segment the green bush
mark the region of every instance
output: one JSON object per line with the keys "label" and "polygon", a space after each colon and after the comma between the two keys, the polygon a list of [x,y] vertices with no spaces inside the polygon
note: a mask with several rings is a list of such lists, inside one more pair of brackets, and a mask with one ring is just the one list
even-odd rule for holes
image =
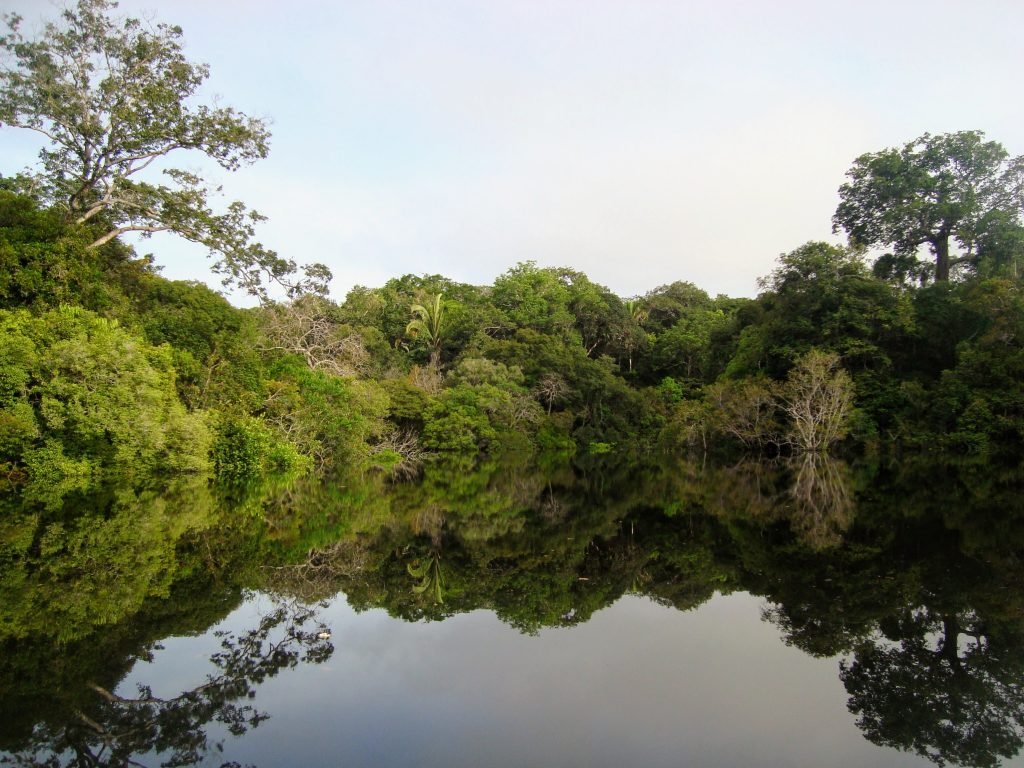
{"label": "green bush", "polygon": [[211,452],[216,476],[219,481],[228,485],[242,486],[260,481],[264,474],[264,465],[274,441],[272,432],[264,423],[254,417],[222,415],[216,422],[214,439]]}
{"label": "green bush", "polygon": [[188,413],[177,397],[171,349],[166,346],[154,347],[118,324],[82,309],[62,307],[35,317],[24,310],[0,312],[0,461],[24,468],[41,480],[52,463],[31,460],[37,450],[73,461],[86,460],[98,471],[132,477],[154,472],[202,472],[208,470],[209,433],[202,414]]}

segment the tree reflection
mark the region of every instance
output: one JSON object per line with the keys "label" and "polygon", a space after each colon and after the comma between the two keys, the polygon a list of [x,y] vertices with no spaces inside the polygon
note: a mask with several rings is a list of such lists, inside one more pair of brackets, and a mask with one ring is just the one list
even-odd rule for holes
{"label": "tree reflection", "polygon": [[1019,541],[1022,530],[1010,489],[1020,485],[1004,486],[1002,492],[970,493],[963,481],[977,481],[977,468],[952,465],[941,480],[930,470],[927,483],[903,466],[896,477],[875,477],[871,494],[861,497],[856,526],[852,523],[841,544],[828,551],[795,552],[773,543],[771,579],[763,591],[775,603],[766,613],[791,643],[815,655],[849,654],[840,667],[840,677],[849,694],[848,704],[866,738],[876,744],[916,753],[940,765],[995,766],[1024,747],[1024,624],[1019,595],[1020,559],[1006,557],[1006,541]]}
{"label": "tree reflection", "polygon": [[118,623],[138,611],[147,600],[166,594],[180,573],[177,549],[183,540],[215,525],[214,500],[203,478],[185,477],[155,488],[136,487],[126,483],[111,485],[95,495],[59,510],[46,510],[27,504],[15,506],[12,499],[0,498],[0,641],[56,633],[61,641],[72,642],[101,627]]}
{"label": "tree reflection", "polygon": [[[157,585],[174,590],[180,572],[207,574],[195,583],[266,589],[308,602],[344,593],[355,611],[378,607],[407,621],[435,620],[484,607],[523,633],[579,624],[628,593],[692,611],[718,593],[744,590],[769,601],[763,616],[777,626],[786,642],[818,658],[848,657],[838,672],[849,693],[849,705],[866,737],[881,745],[916,752],[940,763],[992,766],[1024,747],[1024,604],[1020,550],[1024,537],[1024,496],[1019,471],[951,466],[937,474],[935,457],[919,465],[852,465],[814,453],[784,461],[743,460],[728,466],[676,460],[637,462],[589,457],[583,465],[534,466],[521,457],[492,457],[472,465],[426,465],[421,483],[393,484],[374,474],[330,484],[298,484],[259,501],[259,516],[222,515],[204,496],[189,517],[146,496],[106,506],[104,515],[77,515],[48,524],[9,515],[4,538],[18,566],[0,575],[0,588],[19,597],[4,626],[19,642],[38,636],[36,606],[72,604],[82,599],[52,594],[56,587],[87,598],[106,582],[70,578],[99,549],[79,534],[92,520],[111,545],[125,546],[137,521],[157,521],[153,557],[118,555],[130,564],[154,562],[138,600],[151,607]],[[144,688],[130,698],[113,685],[131,664],[128,650],[109,669],[71,675],[35,688],[72,690],[58,704],[65,722],[47,715],[30,733],[32,718],[23,715],[2,744],[18,743],[21,764],[115,765],[159,755],[168,764],[192,763],[216,749],[214,732],[241,733],[264,718],[247,698],[263,678],[299,662],[322,660],[330,651],[311,614],[292,606],[243,636],[226,638],[207,683],[167,699]],[[0,664],[0,686],[26,668],[46,666],[31,657],[20,666]],[[61,757],[46,761],[37,757],[48,747]],[[107,529],[122,517],[121,539]]]}
{"label": "tree reflection", "polygon": [[985,768],[1017,754],[1024,742],[1024,656],[1019,635],[1007,646],[1003,636],[988,632],[983,622],[971,614],[939,613],[924,609],[906,612],[888,624],[885,632],[858,646],[852,662],[842,662],[840,676],[850,695],[849,705],[866,737],[876,744],[914,751],[941,766],[948,762]]}
{"label": "tree reflection", "polygon": [[849,469],[845,463],[821,452],[806,452],[789,460],[792,482],[789,493],[794,503],[791,525],[799,537],[813,549],[822,549],[839,545],[843,534],[850,526],[853,520],[855,507],[848,476]]}
{"label": "tree reflection", "polygon": [[446,579],[441,559],[441,553],[435,549],[430,552],[424,557],[408,562],[406,566],[407,572],[417,581],[412,587],[413,594],[424,595],[438,604],[443,604],[446,590]]}
{"label": "tree reflection", "polygon": [[741,522],[784,523],[799,541],[815,551],[841,545],[845,533],[852,524],[856,509],[850,468],[845,462],[823,453],[806,452],[787,459],[759,460],[747,458],[727,468],[707,467],[695,480],[703,492],[701,510],[723,519]]}
{"label": "tree reflection", "polygon": [[149,686],[139,684],[136,696],[124,696],[93,682],[87,685],[94,695],[71,708],[72,716],[62,721],[37,725],[26,743],[1,761],[6,764],[24,766],[146,766],[146,760],[158,760],[161,766],[195,765],[221,749],[223,740],[212,740],[207,730],[213,723],[233,736],[240,736],[270,716],[248,703],[261,682],[301,663],[322,663],[334,652],[327,628],[317,620],[316,609],[293,602],[284,602],[260,619],[259,625],[239,635],[219,631],[220,649],[209,658],[214,669],[203,684],[169,697],[155,696]]}
{"label": "tree reflection", "polygon": [[1014,543],[1024,540],[1018,476],[992,481],[976,467],[955,467],[937,480],[932,463],[925,481],[911,465],[852,467],[827,455],[807,454],[788,460],[744,460],[728,466],[688,462],[618,465],[601,472],[535,473],[526,481],[516,477],[529,467],[494,463],[452,477],[437,467],[429,468],[423,484],[357,494],[361,498],[386,498],[387,512],[353,510],[354,530],[334,544],[311,549],[303,560],[274,572],[274,584],[281,588],[290,578],[299,590],[316,585],[317,595],[342,590],[355,608],[381,607],[406,620],[438,619],[484,606],[522,632],[578,624],[630,592],[682,610],[693,610],[716,594],[742,589],[769,600],[764,616],[779,628],[785,641],[817,657],[849,656],[839,673],[849,692],[849,705],[866,737],[880,745],[914,751],[935,761],[988,766],[1021,750],[1024,677],[1024,607],[1018,597],[1021,571]]}

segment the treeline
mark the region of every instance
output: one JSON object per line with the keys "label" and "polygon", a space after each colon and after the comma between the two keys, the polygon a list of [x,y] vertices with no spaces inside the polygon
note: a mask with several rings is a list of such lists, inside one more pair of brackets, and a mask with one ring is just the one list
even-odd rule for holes
{"label": "treeline", "polygon": [[520,263],[486,286],[469,286],[439,275],[403,276],[376,288],[357,287],[339,304],[313,292],[251,310],[237,309],[203,284],[165,280],[151,262],[115,238],[96,247],[97,223],[79,224],[7,184],[0,199],[0,478],[45,501],[88,489],[107,475],[213,471],[227,485],[242,486],[273,474],[369,467],[412,476],[430,456],[493,453],[512,448],[562,456],[644,448],[719,450],[737,446],[777,452],[826,449],[833,445],[996,451],[1017,449],[1024,430],[1024,308],[1017,271],[1024,240],[1000,217],[998,242],[987,246],[981,230],[951,280],[897,252],[876,260],[872,269],[860,249],[812,241],[782,256],[755,299],[712,297],[691,283],[675,282],[626,301],[578,271]]}
{"label": "treeline", "polygon": [[[983,452],[1018,449],[1022,432],[1020,263],[1024,250],[1024,161],[974,130],[931,137],[856,158],[840,191],[833,227],[848,234],[849,248],[812,241],[782,256],[756,299],[714,298],[690,283],[674,282],[627,301],[575,270],[520,263],[486,286],[469,286],[439,275],[401,276],[378,288],[356,288],[339,304],[325,298],[330,272],[320,263],[301,267],[254,240],[261,215],[237,200],[215,211],[216,188],[175,159],[191,154],[230,171],[267,155],[269,126],[230,107],[200,104],[196,92],[210,68],[186,59],[180,27],[117,17],[112,0],[79,0],[30,39],[16,14],[2,15],[8,31],[0,39],[0,124],[34,133],[44,142],[35,171],[0,180],[0,482],[51,505],[107,476],[214,472],[227,487],[243,487],[275,475],[371,466],[399,475],[414,475],[430,456],[493,454],[510,447],[563,457],[654,447],[720,450],[731,445],[772,453],[828,450],[832,445],[934,447]],[[119,238],[131,233],[169,232],[209,249],[212,272],[262,300],[259,310],[239,310],[200,283],[169,282]],[[287,292],[285,304],[269,300],[271,284]],[[867,248],[885,251],[867,266]]]}

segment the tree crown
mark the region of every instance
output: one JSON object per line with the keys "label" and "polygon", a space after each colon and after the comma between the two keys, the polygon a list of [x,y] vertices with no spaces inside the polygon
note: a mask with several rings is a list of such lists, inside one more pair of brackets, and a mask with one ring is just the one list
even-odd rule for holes
{"label": "tree crown", "polygon": [[[222,213],[215,213],[207,201],[221,189],[210,187],[200,175],[169,166],[169,156],[197,152],[230,171],[267,156],[270,133],[264,122],[230,108],[197,103],[197,91],[209,75],[209,66],[187,60],[182,49],[182,28],[164,23],[150,25],[136,18],[117,19],[112,15],[118,4],[110,0],[80,0],[61,14],[60,21],[47,23],[36,39],[26,39],[20,31],[22,18],[12,13],[4,16],[9,31],[0,37],[0,50],[7,60],[0,70],[0,124],[35,131],[48,141],[41,151],[38,189],[45,200],[61,208],[77,223],[95,227],[94,248],[126,232],[150,234],[166,230],[208,247],[216,259],[213,269],[225,276],[225,284],[235,284],[260,295],[264,277],[284,285],[292,292],[309,289],[321,290],[330,273],[314,264],[304,281],[291,281],[296,265],[253,241],[254,227],[264,217],[235,201]],[[163,178],[150,176],[160,166]]]}

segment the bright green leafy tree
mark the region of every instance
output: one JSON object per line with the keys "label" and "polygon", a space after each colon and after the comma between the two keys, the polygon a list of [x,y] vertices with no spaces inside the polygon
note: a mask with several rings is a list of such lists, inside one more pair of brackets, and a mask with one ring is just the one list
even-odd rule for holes
{"label": "bright green leafy tree", "polygon": [[[183,55],[181,28],[163,23],[152,26],[134,18],[116,19],[112,14],[117,4],[109,0],[81,0],[61,13],[61,21],[48,23],[37,40],[24,38],[17,14],[5,15],[9,32],[0,38],[0,49],[11,62],[0,71],[0,123],[39,133],[48,143],[40,153],[41,176],[35,181],[45,198],[64,209],[72,221],[94,225],[94,248],[124,233],[172,232],[209,248],[216,258],[213,269],[252,293],[262,294],[264,278],[284,284],[292,291],[323,288],[329,274],[323,265],[311,265],[304,280],[293,281],[296,265],[254,241],[255,225],[264,217],[234,201],[220,214],[208,203],[214,191],[199,174],[169,165],[171,156],[202,154],[228,171],[267,156],[269,133],[264,122],[228,108],[196,104],[196,93],[209,74],[208,66],[191,62]],[[162,180],[151,178],[156,167],[163,167]]]}
{"label": "bright green leafy tree", "polygon": [[199,472],[208,469],[207,451],[210,440],[205,422],[199,414],[187,413],[175,390],[170,347],[154,347],[115,323],[78,308],[63,308],[33,318],[27,311],[0,311],[0,460],[14,467],[25,466],[36,491],[59,488],[69,479],[76,488],[88,487],[101,473],[142,474],[159,469],[164,472]]}

